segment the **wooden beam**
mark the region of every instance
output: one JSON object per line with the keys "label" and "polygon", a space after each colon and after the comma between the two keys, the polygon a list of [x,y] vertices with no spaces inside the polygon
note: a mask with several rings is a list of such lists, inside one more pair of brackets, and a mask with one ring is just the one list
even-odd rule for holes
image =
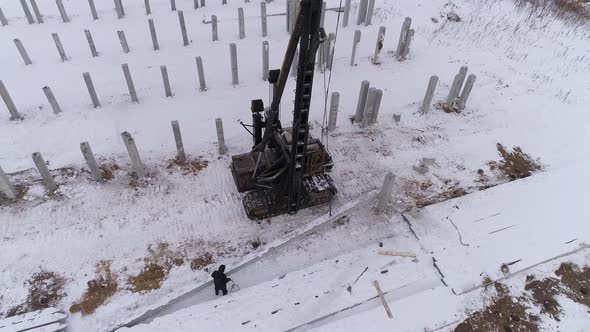
{"label": "wooden beam", "polygon": [[416,254],[412,253],[403,252],[391,251],[384,250],[380,250],[379,249],[378,254],[382,255],[393,256],[407,257],[416,258]]}
{"label": "wooden beam", "polygon": [[374,287],[375,287],[378,294],[384,307],[389,319],[393,319],[393,316],[387,303],[384,297],[383,293],[377,280],[374,280],[373,283]]}

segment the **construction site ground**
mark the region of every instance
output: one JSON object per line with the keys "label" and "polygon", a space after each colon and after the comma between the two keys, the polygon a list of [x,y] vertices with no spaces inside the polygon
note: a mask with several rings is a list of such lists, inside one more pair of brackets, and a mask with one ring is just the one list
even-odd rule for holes
{"label": "construction site ground", "polygon": [[[0,164],[18,190],[18,201],[0,195],[0,318],[51,305],[68,313],[72,331],[109,331],[129,324],[132,331],[252,330],[263,331],[362,331],[370,324],[376,330],[439,331],[583,331],[588,329],[589,212],[586,208],[590,160],[585,142],[590,141],[588,80],[590,68],[588,23],[571,15],[510,0],[376,0],[372,26],[355,25],[358,2],[354,0],[349,28],[339,27],[329,92],[325,94],[330,71],[316,73],[310,118],[312,136],[321,138],[334,158],[333,178],[339,193],[331,204],[256,222],[247,218],[229,169],[231,156],[250,150],[253,142],[239,122],[249,123],[251,99],[268,99],[268,83],[261,80],[261,41],[269,41],[271,68],[279,68],[288,39],[284,16],[269,16],[269,37],[260,37],[260,2],[208,1],[206,8],[192,9],[193,1],[176,1],[187,22],[190,45],[183,48],[177,13],[170,10],[170,1],[151,1],[161,50],[153,51],[143,2],[125,1],[125,18],[118,20],[112,2],[95,1],[101,18],[93,22],[86,1],[64,1],[73,22],[63,24],[53,0],[37,0],[46,23],[28,25],[18,1],[0,0],[9,25],[0,28],[0,75],[25,120],[13,122],[0,102]],[[377,125],[366,129],[352,123],[362,79],[384,91]],[[464,64],[477,79],[465,111],[447,113],[438,105],[446,99],[454,77]],[[213,287],[204,287],[219,264],[242,268],[229,276],[240,286],[225,297],[214,297]],[[120,135],[125,130],[133,135],[149,175],[139,182],[130,177],[131,166]],[[400,62],[393,57],[404,17],[411,17],[415,36],[408,60]],[[388,172],[396,175],[391,210],[377,214],[374,197]],[[79,142],[90,142],[107,182],[93,183],[80,152]],[[336,131],[322,136],[325,104],[331,92],[341,93]],[[60,189],[48,195],[30,156],[41,151]],[[188,163],[175,162],[176,149],[170,123],[173,119],[180,122]],[[440,77],[430,113],[418,113],[431,75]],[[93,109],[81,75],[90,72],[103,106]],[[240,84],[232,87],[228,44],[237,44]],[[140,102],[131,103],[121,67],[129,63]],[[281,105],[281,120],[290,122],[294,82],[291,78]],[[219,156],[214,119],[222,117],[228,154]],[[50,85],[64,112],[55,116],[41,90]],[[203,58],[208,90],[198,91],[195,56]],[[378,65],[371,62],[380,25],[387,29]],[[174,97],[165,98],[159,66],[167,65]],[[12,43],[15,38],[21,39],[34,63],[26,67]],[[349,66],[352,41],[356,29],[363,32],[355,66]],[[377,279],[395,318],[389,320],[372,283]],[[61,62],[50,33],[58,32],[70,60]],[[237,7],[245,8],[246,39],[238,39]],[[325,31],[336,32],[338,11],[326,11]],[[91,30],[100,55],[92,58],[83,31]],[[116,31],[125,30],[132,52],[123,54]],[[211,42],[211,14],[218,16],[220,41]],[[267,3],[269,15],[285,11],[285,0]],[[381,255],[378,251],[413,253],[416,258]],[[328,0],[327,8],[339,7],[340,0]]]}

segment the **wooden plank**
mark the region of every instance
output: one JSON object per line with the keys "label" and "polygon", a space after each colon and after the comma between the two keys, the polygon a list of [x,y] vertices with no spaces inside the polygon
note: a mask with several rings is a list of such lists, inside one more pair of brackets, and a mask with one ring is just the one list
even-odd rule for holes
{"label": "wooden plank", "polygon": [[374,280],[373,283],[374,287],[375,287],[383,305],[387,314],[389,318],[389,319],[393,319],[393,316],[387,303],[385,299],[379,284],[377,280]]}
{"label": "wooden plank", "polygon": [[384,250],[380,250],[379,249],[378,254],[382,255],[393,256],[405,257],[416,258],[416,254],[412,253],[403,252],[391,251]]}

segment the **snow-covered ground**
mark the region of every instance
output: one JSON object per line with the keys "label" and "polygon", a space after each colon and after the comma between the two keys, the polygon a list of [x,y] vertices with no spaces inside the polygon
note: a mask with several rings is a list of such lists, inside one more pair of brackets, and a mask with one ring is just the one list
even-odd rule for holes
{"label": "snow-covered ground", "polygon": [[[209,330],[302,331],[364,331],[369,323],[378,330],[414,331],[442,329],[449,330],[489,299],[483,286],[485,276],[507,285],[515,292],[522,291],[524,280],[527,275],[551,276],[560,263],[569,261],[585,265],[590,257],[590,228],[585,225],[588,216],[578,208],[585,198],[578,194],[590,185],[590,178],[581,172],[589,163],[557,170],[425,208],[410,220],[416,239],[406,224],[394,217],[389,220],[391,236],[381,242],[382,248],[375,242],[362,248],[315,263],[236,292],[227,297],[215,299],[210,288],[198,295],[203,302],[156,319],[148,325],[138,325],[129,331],[190,331],[196,326]],[[564,297],[560,299],[564,309],[564,322],[547,321],[547,328],[588,327],[587,308],[571,303]],[[388,320],[372,284],[372,280],[378,280],[394,315],[394,320]],[[265,271],[276,264],[275,259],[247,268],[261,281]],[[379,255],[380,250],[417,253],[417,259]],[[242,279],[248,286],[252,277],[245,270],[231,275],[242,287]],[[299,256],[302,249],[296,248],[273,254],[285,259]],[[365,268],[369,268],[349,293],[346,289]],[[336,240],[327,235],[320,240],[310,238],[311,242],[329,243]],[[502,264],[515,261],[506,272],[501,271]],[[372,214],[370,209],[359,209],[357,213]],[[315,252],[314,245],[302,250]]]}
{"label": "snow-covered ground", "polygon": [[[500,264],[522,259],[510,268],[520,270],[572,250],[590,240],[583,205],[589,179],[584,172],[590,161],[583,143],[590,138],[588,76],[590,69],[588,26],[572,27],[550,16],[536,17],[507,0],[414,0],[377,0],[372,26],[355,25],[358,1],[354,1],[349,28],[339,28],[330,89],[341,93],[337,130],[325,140],[336,164],[332,175],[339,190],[333,209],[362,198],[378,186],[389,170],[396,175],[396,208],[404,211],[415,202],[408,188],[417,183],[433,182],[433,192],[442,191],[452,183],[467,189],[481,186],[478,169],[484,169],[491,185],[504,181],[488,170],[487,161],[499,159],[495,143],[519,147],[543,163],[544,174],[405,214],[417,235],[417,240],[400,214],[376,216],[371,207],[360,208],[311,235],[268,256],[235,274],[243,290],[216,301],[209,290],[197,293],[179,312],[152,321],[152,330],[192,330],[196,324],[204,328],[286,330],[376,296],[371,281],[379,279],[396,318],[387,322],[377,299],[369,302],[347,317],[338,315],[310,327],[322,330],[358,330],[369,321],[398,325],[378,325],[403,330],[431,329],[460,320],[481,305],[479,289],[455,297],[481,283],[483,273],[495,279],[501,276]],[[187,22],[190,45],[183,48],[177,14],[166,0],[150,0],[161,50],[153,51],[143,1],[125,1],[125,18],[118,20],[111,1],[96,1],[100,20],[93,21],[86,1],[63,1],[73,22],[63,24],[53,0],[37,0],[46,23],[28,26],[18,0],[0,0],[9,25],[0,28],[0,76],[25,120],[11,122],[4,105],[0,102],[0,165],[15,183],[31,185],[23,202],[0,205],[0,314],[26,300],[30,275],[44,269],[66,277],[65,297],[58,303],[66,309],[80,299],[99,261],[110,260],[119,284],[118,292],[92,315],[71,314],[72,330],[110,330],[195,288],[209,279],[209,272],[191,270],[188,263],[173,268],[159,289],[143,293],[132,293],[127,279],[143,270],[148,246],[167,242],[187,260],[212,251],[214,261],[231,267],[329,212],[324,206],[258,223],[247,220],[228,168],[229,156],[249,150],[252,141],[238,121],[249,122],[250,99],[267,99],[269,85],[262,81],[261,41],[270,41],[271,68],[279,68],[288,37],[284,16],[269,16],[269,37],[260,37],[259,2],[207,1],[207,7],[192,10],[193,0],[176,0]],[[417,114],[431,74],[441,77],[434,101],[444,100],[455,75],[463,64],[478,78],[464,113],[451,115],[434,109],[425,117]],[[360,82],[365,79],[384,91],[378,125],[365,131],[347,121],[355,111]],[[168,168],[168,161],[176,155],[170,120],[179,120],[186,150],[192,160],[208,160],[207,167],[195,175]],[[78,144],[87,140],[102,164],[119,166],[114,179],[102,185],[91,182],[87,173],[76,173],[85,165]],[[130,167],[119,133],[131,132],[151,175],[146,184],[134,186],[126,174]],[[36,150],[43,154],[61,187],[58,197],[46,197],[30,156]],[[397,46],[401,24],[408,15],[416,32],[409,60],[400,63],[390,54]],[[324,106],[324,76],[317,72],[311,114],[314,136],[320,137]],[[229,155],[218,157],[213,119],[223,118]],[[228,45],[234,41],[238,48],[240,85],[232,87]],[[131,104],[121,67],[128,62],[141,102]],[[90,72],[103,107],[93,110],[81,73]],[[376,255],[379,240],[385,248],[418,253],[417,261]],[[380,25],[387,29],[380,65],[370,64]],[[64,112],[54,116],[40,88],[50,85]],[[198,92],[195,56],[203,57],[208,91]],[[362,30],[357,67],[349,67],[353,34],[356,29]],[[174,97],[165,99],[159,66],[167,65]],[[288,123],[294,86],[291,79],[283,100],[283,122]],[[50,35],[58,32],[70,61],[62,63]],[[12,42],[19,37],[34,63],[26,67]],[[245,8],[246,39],[238,39],[237,7]],[[101,56],[92,58],[83,31],[89,28]],[[220,41],[211,42],[210,15],[218,16]],[[335,32],[337,12],[326,11],[326,32]],[[425,157],[436,161],[424,175],[413,169]],[[132,52],[123,54],[116,31],[124,30]],[[285,0],[268,3],[268,14],[285,12]],[[344,288],[368,265],[369,270],[348,294]],[[452,9],[460,15],[461,22],[447,22],[443,16]],[[435,257],[449,287],[444,287],[431,261]],[[537,268],[547,274],[555,267],[549,263]],[[338,7],[340,0],[328,0],[327,8]],[[251,241],[260,240],[264,245],[254,251]],[[587,255],[579,254],[578,260],[588,263]],[[402,116],[399,124],[393,120],[394,113]],[[59,169],[73,168],[75,175]]]}

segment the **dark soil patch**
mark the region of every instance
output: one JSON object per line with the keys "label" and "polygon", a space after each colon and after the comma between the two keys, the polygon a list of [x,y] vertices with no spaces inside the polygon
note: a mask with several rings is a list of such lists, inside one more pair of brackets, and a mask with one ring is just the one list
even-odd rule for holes
{"label": "dark soil patch", "polygon": [[559,269],[555,271],[556,276],[560,277],[560,279],[550,277],[542,280],[537,280],[533,275],[527,276],[525,290],[531,292],[534,303],[540,307],[542,313],[548,314],[558,322],[562,313],[562,309],[555,296],[560,294],[565,295],[573,301],[584,305],[590,308],[590,295],[588,291],[590,287],[590,267],[581,268],[574,264],[568,262],[560,265]]}
{"label": "dark soil patch", "polygon": [[17,198],[16,199],[12,199],[7,196],[1,191],[0,192],[0,206],[9,205],[17,202],[25,197],[28,192],[30,188],[30,185],[24,184],[17,184],[13,186],[16,192],[17,196]]}
{"label": "dark soil patch", "polygon": [[505,284],[498,282],[494,282],[494,288],[499,296],[504,296],[509,294],[510,292],[508,286],[505,285]]}
{"label": "dark soil patch", "polygon": [[548,314],[554,319],[558,321],[562,313],[561,307],[555,298],[555,296],[561,292],[561,290],[558,279],[552,278],[547,278],[543,280],[537,280],[533,277],[529,276],[524,289],[532,293],[533,303],[534,303],[541,308],[541,313]]}
{"label": "dark soil patch", "polygon": [[441,101],[434,104],[434,109],[437,110],[442,111],[446,113],[452,113],[459,114],[462,112],[456,107],[450,106],[445,103],[447,102]]}
{"label": "dark soil patch", "polygon": [[265,244],[260,238],[253,239],[255,240],[250,241],[250,246],[251,244],[252,249],[256,250],[257,249],[261,246]]}
{"label": "dark soil patch", "polygon": [[462,112],[457,108],[446,105],[442,105],[441,108],[445,113],[456,113],[458,114]]}
{"label": "dark soil patch", "polygon": [[349,223],[350,221],[349,217],[347,216],[343,216],[343,217],[336,219],[332,224],[332,228],[335,228],[343,226]]}
{"label": "dark soil patch", "polygon": [[145,172],[145,176],[140,179],[135,171],[132,167],[128,170],[127,175],[131,178],[128,185],[138,191],[142,188],[147,188],[155,183],[153,181],[159,178],[159,168],[147,168],[146,166]]}
{"label": "dark soil patch", "polygon": [[489,286],[492,284],[493,284],[493,280],[487,275],[484,275],[483,278],[482,282],[482,286],[487,288]]}
{"label": "dark soil patch", "polygon": [[[590,287],[590,265],[582,268],[575,264],[567,262],[560,265],[559,269],[554,272],[560,279],[553,277],[537,279],[532,275],[527,275],[524,289],[529,294],[516,297],[509,296],[509,288],[497,282],[493,282],[497,295],[493,300],[492,304],[482,310],[472,314],[455,328],[455,332],[480,331],[539,331],[539,316],[526,314],[526,310],[529,303],[539,308],[541,313],[546,315],[559,322],[563,312],[562,308],[557,299],[557,295],[564,295],[573,301],[586,306],[590,309],[590,295],[588,291]],[[483,284],[487,288],[492,282],[489,277],[484,277]]]}
{"label": "dark soil patch", "polygon": [[424,191],[430,189],[433,185],[434,184],[430,181],[428,180],[423,182],[422,182],[418,184],[419,189]]}
{"label": "dark soil patch", "polygon": [[115,163],[111,164],[103,164],[98,168],[101,170],[101,174],[104,181],[109,181],[115,178],[115,173],[121,168]]}
{"label": "dark soil patch", "polygon": [[509,152],[502,144],[498,143],[497,145],[497,149],[502,159],[499,161],[492,161],[488,162],[488,165],[492,171],[498,170],[511,181],[528,177],[537,171],[541,170],[541,166],[538,160],[532,159],[528,154],[524,153],[520,147],[515,147]]}
{"label": "dark soil patch", "polygon": [[564,295],[568,296],[573,301],[584,305],[590,308],[590,265],[583,268],[578,267],[576,264],[570,263],[563,263],[555,273],[561,278],[561,282],[566,288]]}
{"label": "dark soil patch", "polygon": [[73,304],[70,308],[70,312],[74,313],[79,312],[84,316],[92,314],[111,297],[116,293],[118,286],[116,276],[111,271],[111,261],[100,261],[96,267],[96,277],[87,283],[88,288],[83,295],[81,300]]}
{"label": "dark soil patch", "polygon": [[70,167],[62,167],[64,168],[59,168],[54,170],[54,172],[57,172],[61,177],[66,178],[76,178],[80,176],[83,172],[74,168]]}
{"label": "dark soil patch", "polygon": [[208,167],[208,161],[203,159],[189,160],[183,162],[177,159],[172,159],[174,160],[169,160],[166,167],[169,171],[169,173],[176,171],[180,172],[184,175],[198,175],[200,172]]}
{"label": "dark soil patch", "polygon": [[482,310],[472,314],[455,328],[454,332],[488,332],[492,331],[513,332],[534,332],[539,331],[538,321],[539,317],[527,314],[526,311],[527,307],[521,301],[510,296],[502,296],[493,300],[491,304]]}
{"label": "dark soil patch", "polygon": [[7,313],[7,317],[18,315],[31,311],[43,309],[50,307],[57,306],[62,299],[67,295],[64,291],[65,279],[61,276],[53,272],[41,271],[40,272],[33,274],[31,278],[25,283],[28,284],[29,291],[26,302],[11,309]]}

